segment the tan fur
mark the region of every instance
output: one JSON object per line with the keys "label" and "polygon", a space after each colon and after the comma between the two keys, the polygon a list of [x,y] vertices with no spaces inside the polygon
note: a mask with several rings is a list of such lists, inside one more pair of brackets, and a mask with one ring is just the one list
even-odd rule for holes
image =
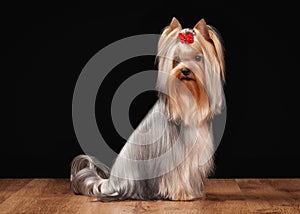
{"label": "tan fur", "polygon": [[[201,38],[203,44],[208,52],[210,53],[209,56],[216,55],[218,59],[219,65],[221,69],[221,71],[222,79],[225,80],[225,68],[224,51],[223,44],[222,46],[220,35],[219,37],[216,31],[216,30],[212,28],[213,27],[207,25],[204,19],[201,19],[194,27],[195,32],[199,34],[200,36],[197,37]],[[202,36],[205,41],[206,39],[206,42],[202,40],[201,36]]]}
{"label": "tan fur", "polygon": [[[173,44],[177,45],[173,52],[167,52],[167,49],[172,49],[173,47],[169,45],[181,30],[181,26],[177,19],[173,19],[169,27],[165,29],[159,42],[158,50],[166,56],[160,60],[160,71],[166,71],[171,70],[168,85],[168,90],[169,94],[168,98],[170,110],[169,117],[175,121],[182,121],[191,126],[198,126],[199,135],[193,148],[186,158],[177,168],[161,177],[158,193],[172,200],[191,200],[204,197],[204,180],[213,169],[213,142],[211,130],[209,126],[209,121],[215,112],[210,110],[210,102],[208,93],[205,84],[205,78],[206,72],[216,72],[211,76],[215,76],[220,81],[224,80],[224,70],[225,70],[223,50],[221,42],[215,31],[202,19],[195,25],[194,30],[195,34],[194,43],[188,45],[189,49],[183,44]],[[203,61],[200,63],[191,62],[192,57],[197,53],[201,54],[208,62],[205,66]],[[181,71],[184,68],[188,68],[193,71],[187,76],[191,79],[186,81],[184,76]],[[182,62],[178,62],[173,59],[174,56],[183,57]],[[187,98],[194,101],[190,103],[183,97],[189,97]],[[201,161],[206,160],[203,164],[198,165]],[[184,84],[178,84],[179,79]],[[186,114],[193,111],[193,115]],[[199,123],[192,123],[194,119]],[[196,111],[190,110],[196,107]]]}
{"label": "tan fur", "polygon": [[204,184],[206,176],[213,170],[213,161],[210,157],[204,165],[199,166],[200,159],[203,158],[202,156],[206,154],[204,150],[209,150],[208,154],[213,151],[212,145],[205,145],[204,143],[210,136],[209,129],[205,123],[200,127],[202,130],[201,136],[195,144],[193,148],[184,161],[174,170],[163,176],[162,176],[159,188],[160,193],[166,197],[172,200],[192,200],[206,197],[205,196],[204,189]]}

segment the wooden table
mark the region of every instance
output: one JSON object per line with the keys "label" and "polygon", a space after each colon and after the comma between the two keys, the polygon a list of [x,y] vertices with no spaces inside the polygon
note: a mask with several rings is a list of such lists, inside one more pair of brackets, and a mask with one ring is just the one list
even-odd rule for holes
{"label": "wooden table", "polygon": [[162,201],[142,201],[104,202],[93,202],[91,197],[74,195],[70,190],[68,179],[0,179],[0,213],[84,213],[168,213],[172,214],[183,213],[231,213],[289,213],[293,214],[300,213],[300,179],[210,179],[206,184],[207,196],[206,200],[202,200],[184,202]]}

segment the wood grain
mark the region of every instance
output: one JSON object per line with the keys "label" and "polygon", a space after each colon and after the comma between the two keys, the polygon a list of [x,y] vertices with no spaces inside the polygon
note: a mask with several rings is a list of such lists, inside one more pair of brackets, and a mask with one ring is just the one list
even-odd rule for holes
{"label": "wood grain", "polygon": [[245,213],[287,213],[295,214],[300,213],[300,179],[209,179],[206,184],[206,190],[207,192],[205,200],[175,202],[173,201],[140,201],[102,202],[96,202],[90,197],[75,195],[70,191],[69,179],[0,179],[0,213],[85,213],[168,213],[173,214],[182,213],[186,214],[191,213],[228,213],[232,214],[236,213],[240,214]]}

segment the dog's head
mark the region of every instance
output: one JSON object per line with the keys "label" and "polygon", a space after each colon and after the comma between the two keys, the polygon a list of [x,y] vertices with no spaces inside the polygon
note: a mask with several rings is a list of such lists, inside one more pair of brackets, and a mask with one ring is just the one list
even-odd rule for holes
{"label": "dog's head", "polygon": [[224,72],[225,67],[224,62],[223,48],[220,36],[214,28],[206,24],[205,20],[201,19],[192,29],[187,28],[182,29],[181,25],[177,19],[173,18],[169,26],[164,29],[159,40],[158,47],[158,67],[159,71],[157,85],[159,91],[164,91],[167,93],[161,96],[168,106],[167,111],[169,119],[176,121],[182,121],[186,124],[194,124],[210,118],[215,114],[220,112],[223,100],[222,87],[224,79]]}

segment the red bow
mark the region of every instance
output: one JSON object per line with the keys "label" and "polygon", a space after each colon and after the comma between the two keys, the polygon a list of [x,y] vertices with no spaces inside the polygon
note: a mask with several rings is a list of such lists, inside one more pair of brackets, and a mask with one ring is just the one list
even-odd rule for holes
{"label": "red bow", "polygon": [[179,33],[178,36],[180,42],[183,43],[190,44],[194,42],[194,35],[192,33],[182,34],[184,33]]}

